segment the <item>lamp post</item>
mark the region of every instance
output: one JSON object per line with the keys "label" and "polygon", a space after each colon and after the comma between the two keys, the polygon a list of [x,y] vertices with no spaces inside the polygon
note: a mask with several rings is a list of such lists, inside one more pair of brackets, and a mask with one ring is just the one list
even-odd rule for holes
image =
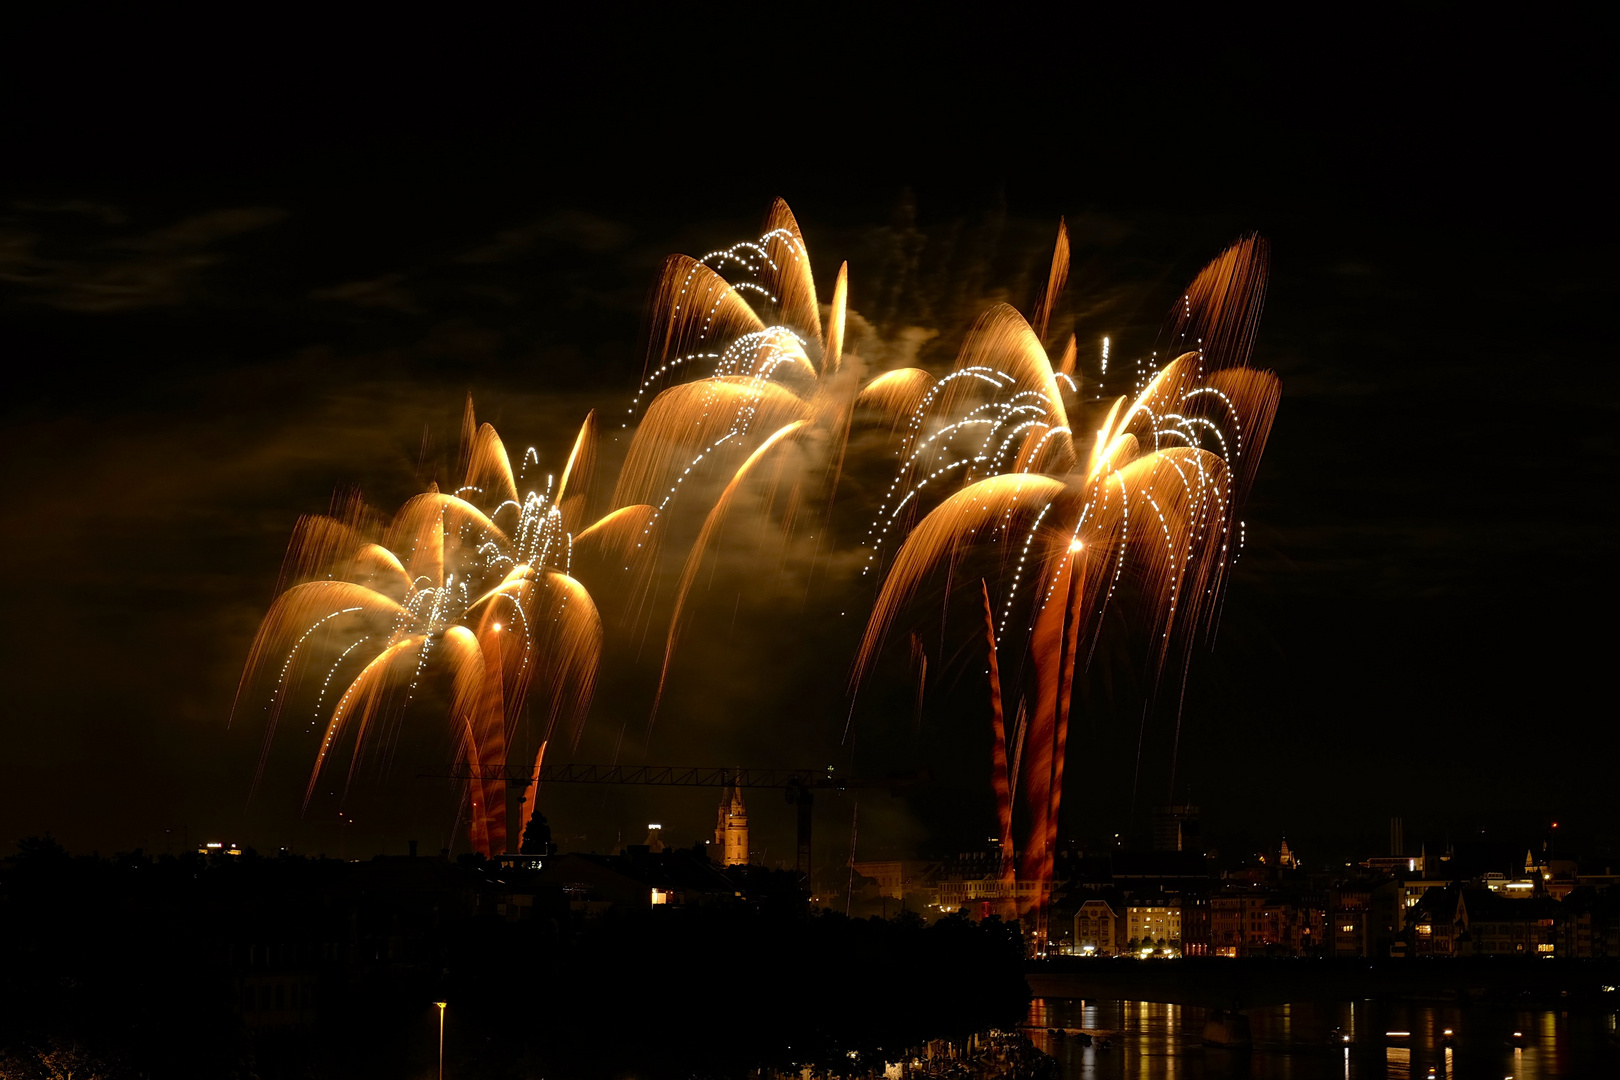
{"label": "lamp post", "polygon": [[445,1000],[434,1002],[439,1011],[439,1080],[443,1080],[443,1058],[444,1036],[444,1021],[446,1004]]}

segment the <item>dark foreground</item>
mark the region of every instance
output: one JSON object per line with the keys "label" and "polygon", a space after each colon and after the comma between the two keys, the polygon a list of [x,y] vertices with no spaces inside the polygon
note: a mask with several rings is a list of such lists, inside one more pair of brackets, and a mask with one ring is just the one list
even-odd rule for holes
{"label": "dark foreground", "polygon": [[863,1066],[928,1041],[1017,1026],[1029,1000],[1017,930],[994,922],[852,919],[807,911],[791,878],[748,872],[723,904],[579,912],[563,890],[527,887],[490,867],[424,857],[353,863],[304,859],[72,858],[49,844],[31,846],[0,869],[0,1074],[11,1078],[234,1077],[432,1077],[438,1071],[438,1001],[443,1001],[446,1077],[741,1076],[758,1069],[794,1071],[802,1064]]}

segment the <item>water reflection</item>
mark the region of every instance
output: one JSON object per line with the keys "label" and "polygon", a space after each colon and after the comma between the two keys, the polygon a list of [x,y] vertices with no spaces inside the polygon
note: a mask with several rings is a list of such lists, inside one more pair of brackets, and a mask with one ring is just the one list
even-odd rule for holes
{"label": "water reflection", "polygon": [[1251,1024],[1252,1046],[1240,1049],[1204,1046],[1205,1025],[1212,1013],[1203,1008],[1150,1001],[1034,999],[1026,1019],[1026,1031],[1037,1046],[1058,1059],[1065,1080],[1109,1080],[1127,1077],[1149,1080],[1198,1080],[1205,1077],[1245,1077],[1293,1080],[1394,1078],[1488,1080],[1539,1080],[1557,1077],[1620,1076],[1620,1051],[1615,1042],[1616,1016],[1472,1005],[1465,1007],[1394,1001],[1308,1002],[1245,1010]]}

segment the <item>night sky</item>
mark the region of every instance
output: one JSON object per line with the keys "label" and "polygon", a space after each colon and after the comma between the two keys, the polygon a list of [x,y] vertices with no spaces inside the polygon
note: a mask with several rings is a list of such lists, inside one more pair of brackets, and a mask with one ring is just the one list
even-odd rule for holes
{"label": "night sky", "polygon": [[[776,195],[798,214],[825,298],[840,260],[850,260],[851,304],[891,348],[905,326],[933,332],[923,359],[947,365],[969,321],[996,298],[1028,310],[1060,215],[1075,241],[1067,307],[1084,350],[1108,333],[1118,362],[1148,352],[1179,289],[1233,238],[1256,229],[1273,243],[1272,287],[1253,363],[1281,374],[1284,400],[1246,516],[1248,538],[1214,652],[1193,661],[1176,795],[1205,807],[1205,830],[1233,852],[1286,835],[1303,855],[1377,848],[1394,813],[1412,838],[1533,833],[1557,819],[1592,849],[1616,849],[1612,697],[1617,386],[1608,338],[1619,284],[1600,104],[1614,90],[1590,27],[1368,27],[1005,25],[940,30],[897,21],[835,27],[637,27],[577,22],[385,27],[94,24],[63,16],[22,26],[4,46],[6,168],[0,178],[0,328],[7,460],[0,841],[49,831],[75,850],[166,849],[210,838],[352,856],[444,843],[450,795],[414,772],[448,756],[437,733],[404,742],[389,775],[368,778],[345,836],[320,807],[298,816],[306,758],[292,753],[244,810],[261,728],[226,721],[250,636],[271,598],[291,524],[352,485],[386,511],[449,470],[465,394],[512,445],[558,469],[586,409],[621,410],[641,374],[640,322],[660,258],[749,239]],[[901,688],[864,694],[853,748],[841,739],[857,617],[836,584],[776,592],[729,565],[705,586],[647,757],[668,763],[932,768],[940,780],[903,800],[861,797],[860,855],[965,850],[993,831],[981,682],[944,662],[919,730]],[[1167,779],[1133,772],[1142,690],[1125,676],[1100,689],[1072,741],[1064,831],[1090,843],[1140,830]],[[558,791],[543,803],[564,842],[604,851],[659,819],[681,844],[712,830],[714,793]],[[642,730],[658,649],[614,648],[576,761],[605,760],[621,724]],[[788,808],[763,791],[754,818],[769,861],[791,857]],[[829,798],[818,819],[823,851],[847,849],[852,804]]]}

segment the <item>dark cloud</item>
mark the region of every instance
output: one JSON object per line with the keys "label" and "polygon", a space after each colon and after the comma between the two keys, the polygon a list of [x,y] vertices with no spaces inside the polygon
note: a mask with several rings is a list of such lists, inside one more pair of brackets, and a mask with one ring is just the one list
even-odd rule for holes
{"label": "dark cloud", "polygon": [[520,227],[501,231],[495,237],[460,256],[462,261],[470,263],[499,263],[530,255],[538,243],[549,241],[595,253],[610,252],[624,247],[633,237],[634,231],[629,225],[611,220],[580,210],[565,210],[546,215]]}
{"label": "dark cloud", "polygon": [[[224,242],[271,225],[285,217],[282,211],[264,206],[209,211],[188,216],[171,224],[137,231],[117,228],[128,221],[114,208],[88,202],[68,202],[50,206],[22,203],[0,226],[0,281],[21,289],[24,300],[72,312],[105,314],[183,305],[193,298],[201,274],[225,257],[217,248]],[[64,215],[90,219],[101,228],[63,230],[53,227],[50,218]]]}
{"label": "dark cloud", "polygon": [[391,309],[408,315],[420,313],[420,309],[407,289],[403,287],[404,274],[392,273],[372,280],[349,282],[313,291],[310,295],[313,299],[352,304],[356,306]]}

